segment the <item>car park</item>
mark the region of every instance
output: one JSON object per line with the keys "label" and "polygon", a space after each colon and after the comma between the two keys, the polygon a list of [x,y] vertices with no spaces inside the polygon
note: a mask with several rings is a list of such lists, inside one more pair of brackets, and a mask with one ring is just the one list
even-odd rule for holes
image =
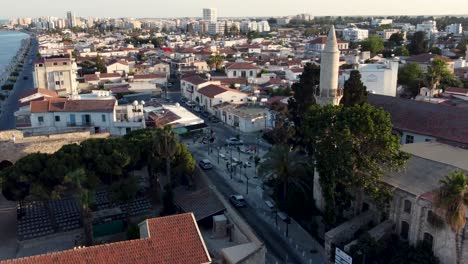
{"label": "car park", "polygon": [[234,207],[238,208],[245,207],[247,206],[246,202],[243,196],[238,194],[233,194],[235,195],[231,195],[229,199],[231,203],[232,203]]}
{"label": "car park", "polygon": [[213,166],[210,160],[206,159],[204,159],[199,162],[199,166],[204,170],[208,170],[213,168]]}

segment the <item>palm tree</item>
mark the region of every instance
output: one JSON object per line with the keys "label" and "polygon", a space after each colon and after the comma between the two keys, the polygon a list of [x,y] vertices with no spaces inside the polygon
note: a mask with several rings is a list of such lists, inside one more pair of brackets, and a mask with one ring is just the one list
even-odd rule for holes
{"label": "palm tree", "polygon": [[440,181],[441,186],[438,190],[435,197],[435,206],[441,210],[446,221],[455,233],[456,248],[456,255],[457,263],[461,263],[462,246],[461,244],[460,237],[466,223],[466,207],[468,204],[468,178],[465,176],[463,171],[454,171]]}
{"label": "palm tree", "polygon": [[447,63],[444,61],[440,59],[435,59],[431,61],[431,63],[427,68],[427,73],[424,79],[424,81],[427,87],[431,91],[431,95],[432,97],[434,91],[440,84],[443,78],[450,74],[450,73],[447,68]]}
{"label": "palm tree", "polygon": [[72,185],[72,187],[77,195],[81,206],[81,213],[83,222],[85,237],[85,243],[87,247],[93,245],[92,215],[90,207],[91,201],[91,197],[90,190],[84,186],[87,180],[87,176],[85,170],[81,168],[67,174],[64,178],[64,181]]}
{"label": "palm tree", "polygon": [[175,136],[170,126],[166,126],[162,129],[158,130],[153,139],[153,155],[158,156],[164,159],[166,164],[166,181],[162,182],[161,180],[160,183],[161,187],[163,187],[171,182],[171,160],[177,151],[177,141]]}
{"label": "palm tree", "polygon": [[275,145],[265,156],[266,160],[259,165],[258,171],[260,176],[265,180],[275,179],[283,186],[283,201],[286,201],[288,189],[290,185],[294,185],[305,192],[304,188],[306,185],[304,181],[304,177],[306,173],[307,159],[296,150],[292,150],[288,145]]}
{"label": "palm tree", "polygon": [[210,56],[210,57],[207,62],[207,63],[210,67],[211,68],[220,69],[222,66],[224,62],[224,57],[219,55],[213,55],[215,56]]}

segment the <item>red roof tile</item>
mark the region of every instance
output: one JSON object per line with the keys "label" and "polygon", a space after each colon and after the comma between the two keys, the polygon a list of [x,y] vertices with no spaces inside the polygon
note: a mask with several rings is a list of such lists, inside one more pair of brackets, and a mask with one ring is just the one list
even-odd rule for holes
{"label": "red roof tile", "polygon": [[107,244],[78,249],[69,250],[53,253],[11,260],[0,261],[0,263],[36,264],[65,263],[69,264],[82,263],[90,264],[113,263],[124,263],[135,264],[139,263],[184,264],[190,264],[211,263],[211,259],[207,251],[194,217],[192,213],[191,213],[149,219],[145,222],[148,228],[149,237],[140,239]]}
{"label": "red roof tile", "polygon": [[194,85],[198,85],[206,82],[208,81],[204,79],[197,75],[193,75],[191,76],[185,77],[180,80],[182,80],[190,83]]}
{"label": "red roof tile", "polygon": [[253,65],[255,64],[244,62],[236,62],[238,63],[233,63],[227,66],[226,65],[226,69],[257,69],[257,66]]}
{"label": "red roof tile", "polygon": [[70,100],[63,98],[55,98],[57,99],[42,101],[35,101],[31,102],[30,107],[31,113],[56,112],[112,112],[114,108],[116,102],[114,99],[108,100]]}
{"label": "red roof tile", "polygon": [[198,93],[210,98],[214,98],[214,96],[215,96],[228,91],[228,89],[218,85],[209,85],[205,87],[199,90],[198,89]]}

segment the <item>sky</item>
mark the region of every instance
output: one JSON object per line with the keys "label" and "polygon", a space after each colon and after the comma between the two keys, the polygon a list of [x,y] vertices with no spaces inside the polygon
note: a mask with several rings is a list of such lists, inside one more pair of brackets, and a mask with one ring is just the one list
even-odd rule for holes
{"label": "sky", "polygon": [[134,17],[138,18],[149,17],[201,17],[201,9],[205,7],[218,8],[218,17],[271,16],[282,16],[306,13],[316,16],[376,15],[445,15],[449,14],[468,15],[468,0],[394,0],[390,1],[376,0],[336,0],[332,1],[322,0],[209,0],[48,0],[44,1],[36,0],[1,0],[0,18],[51,16],[65,17],[66,11],[70,10],[78,16],[89,17]]}

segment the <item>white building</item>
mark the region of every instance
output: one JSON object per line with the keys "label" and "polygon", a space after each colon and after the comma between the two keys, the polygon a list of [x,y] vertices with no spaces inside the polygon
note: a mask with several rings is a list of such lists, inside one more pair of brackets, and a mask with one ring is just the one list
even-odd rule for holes
{"label": "white building", "polygon": [[270,30],[270,26],[268,21],[261,21],[257,23],[257,28],[258,32],[269,32]]}
{"label": "white building", "polygon": [[249,106],[247,105],[241,105],[223,104],[216,107],[216,116],[224,123],[235,128],[242,132],[256,132],[267,129],[270,122],[268,120],[269,112],[267,108],[261,107],[254,105]]}
{"label": "white building", "polygon": [[462,24],[457,23],[455,24],[451,24],[447,26],[446,25],[445,31],[449,34],[459,35],[463,33],[463,31]]}
{"label": "white building", "polygon": [[197,102],[203,109],[216,116],[215,106],[219,105],[223,103],[236,104],[243,104],[247,102],[247,94],[241,92],[235,89],[231,89],[218,85],[211,84],[198,90]]}
{"label": "white building", "polygon": [[346,28],[344,29],[343,30],[343,39],[346,41],[354,42],[358,42],[368,38],[369,34],[369,31],[365,29],[353,28]]}
{"label": "white building", "polygon": [[371,24],[371,25],[375,27],[376,26],[386,25],[390,25],[394,22],[393,21],[392,19],[372,19]]}
{"label": "white building", "polygon": [[77,77],[77,67],[76,63],[69,58],[43,58],[36,61],[34,65],[34,72],[33,76],[34,80],[34,84],[36,88],[42,88],[54,91],[61,95],[68,95],[77,93],[77,87],[78,83],[76,79]]}
{"label": "white building", "polygon": [[[368,64],[359,64],[357,69],[361,75],[361,80],[366,87],[369,93],[390,96],[396,97],[397,93],[397,85],[398,75],[399,61],[387,60],[382,63]],[[345,81],[350,78],[350,71],[346,71],[341,74],[340,78],[340,82],[341,86],[344,86]]]}
{"label": "white building", "polygon": [[226,24],[223,20],[223,22],[219,21],[221,22],[210,22],[208,25],[208,33],[211,35],[216,35],[216,34],[220,35],[224,35],[226,26]]}
{"label": "white building", "polygon": [[256,78],[257,76],[258,71],[258,67],[255,65],[251,63],[245,62],[237,62],[229,65],[227,65],[225,70],[228,77],[229,78],[240,78],[238,77],[245,78]]}
{"label": "white building", "polygon": [[203,11],[203,20],[215,23],[217,22],[217,9],[213,8],[204,8]]}
{"label": "white building", "polygon": [[143,103],[135,102],[131,105],[125,105],[119,106],[116,99],[110,95],[108,91],[93,91],[93,94],[77,95],[70,98],[50,97],[39,98],[34,94],[29,94],[23,101],[19,109],[15,114],[17,128],[34,134],[51,134],[86,130],[96,133],[107,132],[113,135],[124,135],[133,130],[144,128],[145,126],[143,111]]}
{"label": "white building", "polygon": [[426,21],[420,24],[417,24],[416,29],[416,31],[422,31],[427,33],[427,37],[431,39],[432,35],[438,32],[437,25],[436,21],[430,20],[428,21]]}

